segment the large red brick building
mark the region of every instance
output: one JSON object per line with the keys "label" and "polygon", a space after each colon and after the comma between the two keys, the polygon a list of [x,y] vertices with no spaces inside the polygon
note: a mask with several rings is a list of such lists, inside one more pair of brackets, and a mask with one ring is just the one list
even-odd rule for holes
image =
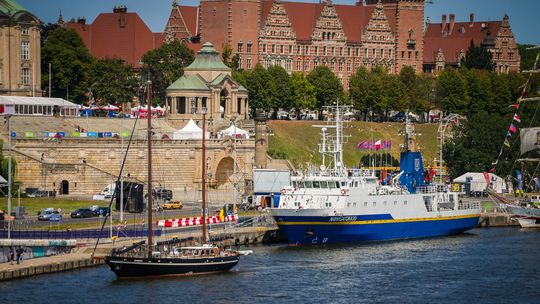
{"label": "large red brick building", "polygon": [[448,21],[446,15],[442,15],[442,23],[432,23],[428,20],[426,23],[426,29],[424,37],[424,72],[436,74],[441,71],[447,66],[459,67],[461,59],[465,56],[472,40],[476,46],[481,45],[485,47],[492,53],[495,66],[495,70],[499,73],[507,73],[511,71],[519,71],[520,67],[520,57],[516,42],[509,23],[509,18],[506,14],[501,21],[474,21],[474,14],[470,14],[470,18],[469,22],[455,22],[455,15],[450,13]]}
{"label": "large red brick building", "polygon": [[348,84],[348,79],[361,65],[371,69],[378,65],[383,65],[390,72],[397,72],[405,65],[411,66],[418,72],[422,71],[424,0],[376,0],[358,1],[353,5],[337,5],[328,0],[317,3],[285,2],[277,0],[201,0],[199,7],[179,6],[174,1],[172,12],[164,32],[165,37],[201,42],[210,41],[219,51],[227,44],[240,56],[240,67],[251,70],[257,62],[266,66],[278,64],[290,72],[298,71],[308,73],[317,65],[327,65],[341,80],[346,88]]}
{"label": "large red brick building", "polygon": [[347,88],[349,79],[362,65],[369,70],[380,64],[392,73],[398,73],[405,64],[412,67],[418,72],[434,73],[446,66],[457,66],[472,40],[478,45],[482,44],[492,51],[499,73],[519,69],[519,56],[507,16],[502,21],[482,22],[455,22],[452,14],[448,23],[445,16],[440,24],[427,22],[424,28],[424,0],[360,0],[352,5],[338,5],[329,0],[323,0],[318,3],[288,2],[277,0],[200,0],[199,6],[182,6],[173,0],[170,14],[163,33],[152,33],[136,13],[127,12],[126,7],[116,7],[112,13],[102,13],[89,25],[82,19],[65,25],[79,33],[92,54],[97,57],[119,57],[138,68],[140,64],[140,59],[144,53],[174,39],[183,40],[195,51],[199,50],[205,42],[211,42],[219,52],[227,45],[240,57],[240,68],[251,69],[258,63],[266,66],[279,64],[289,72],[309,73],[315,66],[326,65],[338,76]]}

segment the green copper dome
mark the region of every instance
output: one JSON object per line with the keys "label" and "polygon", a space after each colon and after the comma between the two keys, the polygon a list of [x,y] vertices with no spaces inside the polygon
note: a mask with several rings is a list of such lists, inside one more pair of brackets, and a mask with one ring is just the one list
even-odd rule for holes
{"label": "green copper dome", "polygon": [[206,42],[200,50],[199,50],[195,59],[185,70],[192,71],[203,70],[226,71],[232,71],[229,67],[225,65],[221,59],[220,55],[214,47],[210,42]]}

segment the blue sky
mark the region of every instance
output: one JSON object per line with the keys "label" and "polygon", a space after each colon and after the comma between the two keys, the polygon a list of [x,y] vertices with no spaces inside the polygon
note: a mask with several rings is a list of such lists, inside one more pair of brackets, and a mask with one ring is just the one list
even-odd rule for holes
{"label": "blue sky", "polygon": [[[468,21],[470,12],[475,13],[475,19],[480,21],[501,20],[505,13],[510,16],[510,23],[513,31],[516,36],[518,43],[540,44],[540,18],[538,14],[540,10],[540,1],[536,0],[432,0],[433,4],[426,3],[425,15],[430,17],[432,22],[440,22],[442,14],[456,13],[456,21]],[[127,5],[128,11],[137,12],[151,29],[155,32],[162,32],[170,11],[172,0],[96,0],[86,1],[76,0],[15,0],[45,22],[55,22],[61,9],[65,20],[85,16],[88,22],[92,22],[100,12],[110,12],[115,5]],[[180,5],[198,5],[198,0],[179,0]],[[334,3],[351,4],[356,0],[334,0]],[[316,1],[302,0],[307,3]]]}

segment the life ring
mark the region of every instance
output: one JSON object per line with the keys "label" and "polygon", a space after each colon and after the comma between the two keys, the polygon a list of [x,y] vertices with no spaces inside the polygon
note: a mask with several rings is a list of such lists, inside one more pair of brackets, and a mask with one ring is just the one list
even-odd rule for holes
{"label": "life ring", "polygon": [[347,191],[346,189],[341,189],[341,194],[344,195],[348,192]]}

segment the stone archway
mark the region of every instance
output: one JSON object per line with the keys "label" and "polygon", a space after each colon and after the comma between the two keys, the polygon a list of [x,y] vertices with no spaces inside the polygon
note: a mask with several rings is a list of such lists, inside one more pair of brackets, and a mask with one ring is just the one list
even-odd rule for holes
{"label": "stone archway", "polygon": [[68,195],[69,193],[69,182],[66,180],[62,180],[60,184],[60,189],[59,194],[62,195]]}
{"label": "stone archway", "polygon": [[219,162],[216,168],[215,175],[216,188],[220,189],[228,189],[232,188],[234,168],[234,161],[232,157],[223,157]]}

